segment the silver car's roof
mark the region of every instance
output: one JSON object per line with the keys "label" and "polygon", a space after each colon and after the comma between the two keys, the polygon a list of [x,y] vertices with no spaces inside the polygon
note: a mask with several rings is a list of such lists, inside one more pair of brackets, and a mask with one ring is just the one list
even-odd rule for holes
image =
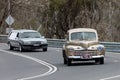
{"label": "silver car's roof", "polygon": [[12,32],[17,32],[21,33],[26,32],[36,32],[38,31],[32,30],[22,29],[20,30],[12,30]]}

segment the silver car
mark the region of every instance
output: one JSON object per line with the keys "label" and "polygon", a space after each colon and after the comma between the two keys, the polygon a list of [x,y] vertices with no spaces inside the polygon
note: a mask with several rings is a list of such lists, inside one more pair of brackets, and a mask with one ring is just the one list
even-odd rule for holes
{"label": "silver car", "polygon": [[30,49],[28,50],[35,49],[40,49],[40,48],[44,50],[42,51],[47,51],[47,46],[48,48],[47,40],[43,37],[45,36],[40,36],[42,35],[38,32],[34,30],[14,30],[9,34],[8,39],[7,45],[8,44],[9,45],[9,49],[12,50],[15,48],[18,48],[20,52],[21,50],[21,52],[25,50],[26,50]]}

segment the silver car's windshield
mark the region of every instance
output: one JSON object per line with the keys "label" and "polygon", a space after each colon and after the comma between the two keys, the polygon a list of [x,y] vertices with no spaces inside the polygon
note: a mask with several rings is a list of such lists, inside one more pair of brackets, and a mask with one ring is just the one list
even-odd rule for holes
{"label": "silver car's windshield", "polygon": [[25,32],[21,34],[20,37],[21,38],[40,38],[41,37],[40,33],[36,32]]}
{"label": "silver car's windshield", "polygon": [[96,40],[96,34],[93,32],[74,32],[76,33],[72,33],[71,36],[71,40],[80,40],[78,41],[85,40],[89,40],[87,41],[92,40]]}

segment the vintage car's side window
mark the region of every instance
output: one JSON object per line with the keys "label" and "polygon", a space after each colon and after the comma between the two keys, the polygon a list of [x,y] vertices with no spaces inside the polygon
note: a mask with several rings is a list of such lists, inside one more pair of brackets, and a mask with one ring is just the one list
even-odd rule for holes
{"label": "vintage car's side window", "polygon": [[84,35],[84,39],[87,40],[95,40],[96,38],[96,34],[93,32],[85,32]]}
{"label": "vintage car's side window", "polygon": [[96,38],[96,34],[93,32],[74,32],[76,33],[72,33],[71,36],[71,40],[95,40]]}
{"label": "vintage car's side window", "polygon": [[9,39],[15,40],[15,39],[17,35],[17,33],[14,33],[14,32],[10,34]]}
{"label": "vintage car's side window", "polygon": [[76,33],[72,33],[71,36],[71,40],[83,40],[83,33],[81,32],[74,32]]}

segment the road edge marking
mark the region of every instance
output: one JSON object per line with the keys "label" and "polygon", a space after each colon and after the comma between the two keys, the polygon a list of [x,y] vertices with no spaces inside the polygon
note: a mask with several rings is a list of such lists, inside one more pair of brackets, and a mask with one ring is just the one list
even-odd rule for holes
{"label": "road edge marking", "polygon": [[25,58],[31,60],[32,60],[45,66],[49,68],[50,69],[46,72],[42,74],[30,77],[18,79],[16,80],[28,80],[38,78],[52,74],[57,71],[57,67],[53,65],[42,60],[40,60],[36,58],[25,55],[18,53],[7,51],[0,49],[1,52],[3,52],[14,55]]}
{"label": "road edge marking", "polygon": [[106,78],[100,79],[101,80],[108,80],[120,77],[120,75],[116,75],[118,76],[114,76]]}

